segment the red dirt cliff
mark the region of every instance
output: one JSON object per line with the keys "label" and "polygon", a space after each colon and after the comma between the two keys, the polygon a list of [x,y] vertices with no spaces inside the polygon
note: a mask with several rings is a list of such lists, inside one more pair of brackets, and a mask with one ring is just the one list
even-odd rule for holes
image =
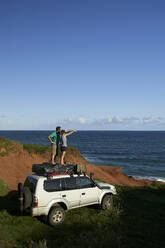
{"label": "red dirt cliff", "polygon": [[[50,160],[50,150],[45,152],[41,154],[34,151],[29,153],[26,149],[23,148],[23,145],[15,142],[14,145],[14,149],[3,156],[0,156],[0,178],[9,185],[11,189],[16,189],[18,182],[23,182],[28,174],[32,173],[32,164],[47,162]],[[66,156],[66,161],[74,163],[82,164],[82,163],[86,165],[87,169],[87,174],[94,171],[94,178],[97,178],[106,182],[118,185],[139,186],[147,185],[153,183],[149,180],[137,180],[133,177],[129,177],[122,173],[122,169],[120,167],[112,166],[97,166],[86,161],[82,155],[77,151],[79,150],[69,147]],[[6,148],[2,147],[0,149],[0,155],[6,151]],[[58,162],[60,158],[58,156],[57,160]]]}

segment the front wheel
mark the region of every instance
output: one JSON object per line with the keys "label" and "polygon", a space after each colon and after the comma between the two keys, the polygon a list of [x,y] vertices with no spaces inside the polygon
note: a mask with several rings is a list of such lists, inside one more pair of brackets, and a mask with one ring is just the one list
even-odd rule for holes
{"label": "front wheel", "polygon": [[62,207],[58,206],[56,206],[52,208],[49,213],[48,220],[49,224],[52,226],[56,226],[60,224],[62,224],[63,220],[64,222],[65,216],[65,211]]}
{"label": "front wheel", "polygon": [[109,194],[110,195],[105,195],[102,201],[101,208],[104,210],[108,210],[112,208],[113,206],[113,198],[111,193],[111,195]]}

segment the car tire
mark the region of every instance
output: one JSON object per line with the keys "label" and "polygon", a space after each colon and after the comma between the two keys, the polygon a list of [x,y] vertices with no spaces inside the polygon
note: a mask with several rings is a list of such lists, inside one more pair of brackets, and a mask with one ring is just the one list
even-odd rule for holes
{"label": "car tire", "polygon": [[65,211],[62,207],[58,206],[56,206],[52,208],[51,209],[48,216],[48,223],[52,226],[56,226],[60,224],[62,224],[63,220],[64,222],[65,216]]}
{"label": "car tire", "polygon": [[31,207],[32,201],[32,195],[30,189],[27,187],[23,187],[23,208],[26,209],[30,207]]}
{"label": "car tire", "polygon": [[18,183],[18,193],[19,205],[19,209],[22,214],[24,208],[23,205],[23,187],[22,183]]}
{"label": "car tire", "polygon": [[104,210],[108,210],[112,208],[113,206],[113,199],[112,194],[108,194],[104,196],[102,201],[101,208]]}

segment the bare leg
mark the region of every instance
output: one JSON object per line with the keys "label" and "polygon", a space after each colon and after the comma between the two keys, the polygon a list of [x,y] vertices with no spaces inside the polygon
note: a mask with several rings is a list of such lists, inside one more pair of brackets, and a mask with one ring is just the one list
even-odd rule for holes
{"label": "bare leg", "polygon": [[57,147],[56,144],[52,144],[52,164],[55,164],[55,161],[54,160],[56,155],[56,151]]}
{"label": "bare leg", "polygon": [[67,151],[63,151],[61,157],[61,162],[62,166],[64,163],[64,159],[66,152]]}
{"label": "bare leg", "polygon": [[56,153],[54,159],[55,161],[58,155],[59,148],[56,144]]}
{"label": "bare leg", "polygon": [[56,155],[52,154],[52,164],[55,164],[54,158],[56,157],[54,156]]}

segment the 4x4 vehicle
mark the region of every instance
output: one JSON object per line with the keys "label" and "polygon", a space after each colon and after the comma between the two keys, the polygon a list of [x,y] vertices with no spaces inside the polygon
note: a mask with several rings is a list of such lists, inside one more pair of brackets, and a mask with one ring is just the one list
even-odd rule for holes
{"label": "4x4 vehicle", "polygon": [[65,217],[65,211],[77,208],[94,204],[100,205],[102,209],[111,209],[113,202],[112,195],[116,194],[116,190],[113,185],[93,180],[91,175],[89,178],[86,174],[75,175],[57,175],[50,178],[49,177],[41,176],[35,174],[31,174],[27,176],[25,181],[24,186],[20,182],[18,185],[19,196],[21,212],[26,209],[30,210],[32,216],[46,216],[49,224],[53,226],[60,224],[64,221]]}

